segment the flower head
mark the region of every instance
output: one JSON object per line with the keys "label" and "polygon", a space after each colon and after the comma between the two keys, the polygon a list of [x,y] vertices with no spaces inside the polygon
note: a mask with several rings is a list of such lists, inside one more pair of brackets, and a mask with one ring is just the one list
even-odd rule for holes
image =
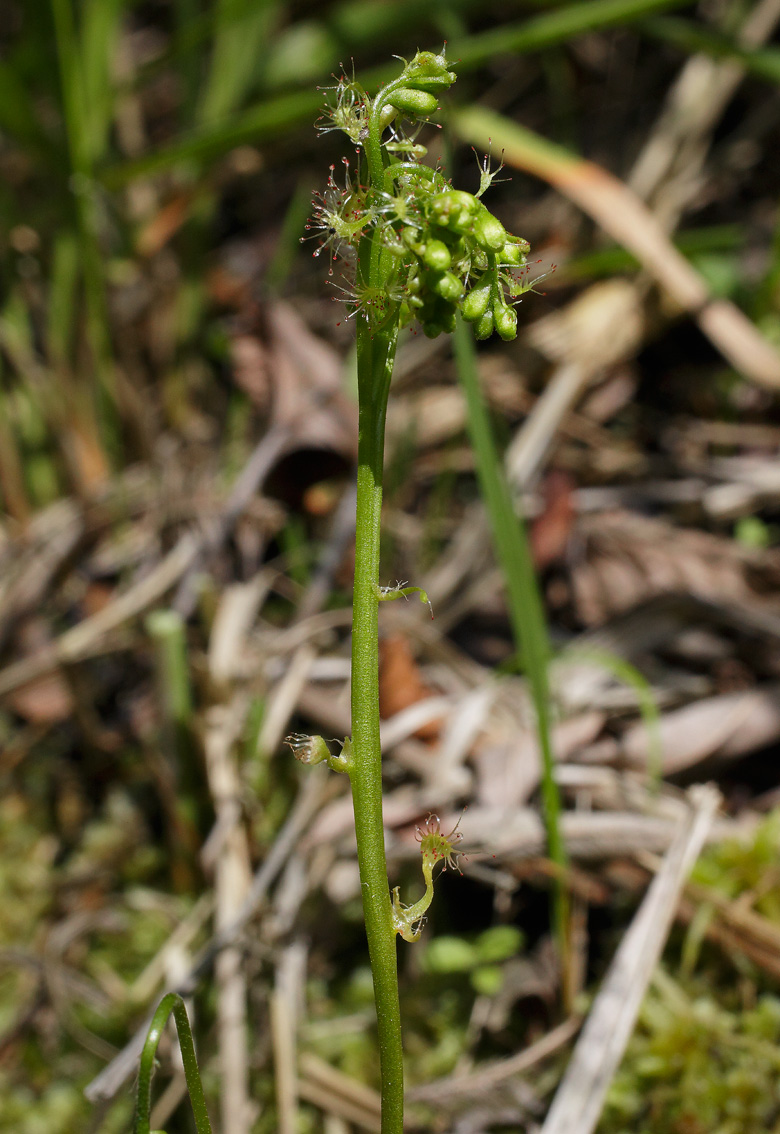
{"label": "flower head", "polygon": [[325,248],[330,249],[332,258],[349,254],[347,250],[356,244],[372,217],[372,210],[367,207],[360,190],[352,185],[348,164],[345,159],[345,183],[342,189],[335,180],[335,166],[331,165],[327,185],[324,191],[315,193],[313,217],[305,227],[311,236],[319,237],[320,243],[312,255],[319,256]]}
{"label": "flower head", "polygon": [[371,101],[365,91],[356,81],[347,79],[346,75],[342,75],[335,86],[330,90],[336,90],[335,102],[326,104],[322,118],[316,125],[321,134],[336,130],[340,130],[347,134],[355,146],[359,146],[366,138],[368,131],[368,125]]}
{"label": "flower head", "polygon": [[445,871],[448,866],[462,873],[458,865],[459,855],[454,848],[462,841],[462,834],[459,830],[460,818],[453,829],[446,835],[442,833],[440,820],[438,815],[430,812],[424,825],[416,828],[415,837],[421,845],[424,873],[427,867],[431,871],[438,862],[442,862]]}
{"label": "flower head", "polygon": [[[343,257],[358,269],[341,290],[359,321],[365,320],[375,332],[395,319],[401,326],[416,321],[429,338],[454,330],[457,312],[474,325],[476,337],[483,340],[495,332],[508,341],[517,335],[513,305],[527,288],[527,277],[512,273],[525,267],[528,243],[509,233],[481,199],[502,167],[492,168],[489,157],[479,164],[480,185],[476,195],[455,189],[440,168],[422,164],[425,148],[416,142],[420,124],[438,107],[438,100],[456,78],[443,54],[421,51],[403,65],[403,71],[371,100],[360,84],[344,75],[337,81],[335,103],[327,107],[324,130],[341,129],[356,143],[367,146],[367,185],[346,176],[343,189],[335,180],[333,166],[325,191],[315,197],[314,215],[308,227],[320,241],[315,256],[328,247],[332,259]],[[402,120],[413,123],[407,130]]]}
{"label": "flower head", "polygon": [[330,752],[324,739],[320,736],[315,736],[299,733],[293,733],[284,738],[284,743],[290,747],[296,759],[306,765],[316,765],[329,759]]}

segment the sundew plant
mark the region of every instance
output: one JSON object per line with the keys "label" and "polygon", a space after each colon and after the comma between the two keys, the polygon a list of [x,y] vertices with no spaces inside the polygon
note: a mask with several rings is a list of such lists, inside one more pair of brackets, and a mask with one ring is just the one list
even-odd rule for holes
{"label": "sundew plant", "polygon": [[325,191],[316,200],[313,228],[320,234],[320,248],[342,261],[351,277],[344,291],[356,324],[359,410],[356,547],[352,631],[352,735],[340,756],[318,755],[349,775],[352,790],[363,905],[376,1004],[381,1068],[382,1134],[401,1134],[403,1123],[403,1069],[395,936],[411,941],[419,937],[421,920],[432,899],[435,866],[452,862],[454,835],[444,836],[433,817],[420,835],[425,896],[411,907],[404,906],[396,889],[391,899],[384,848],[378,684],[378,603],[418,589],[380,586],[379,562],[385,417],[399,329],[416,322],[430,338],[454,330],[458,314],[474,325],[476,338],[487,339],[495,330],[505,341],[516,337],[516,314],[511,301],[525,291],[526,240],[510,235],[480,199],[496,175],[484,161],[477,195],[454,189],[441,171],[424,163],[425,149],[417,140],[419,124],[439,109],[439,100],[456,78],[444,56],[421,51],[373,99],[358,82],[343,75],[337,85],[322,128],[344,131],[359,152],[356,167],[346,166],[342,184],[332,171]]}
{"label": "sundew plant", "polygon": [[[352,791],[363,908],[375,998],[380,1056],[382,1134],[403,1134],[403,1063],[396,951],[397,935],[410,942],[419,939],[438,869],[456,865],[457,829],[445,835],[434,815],[418,830],[425,894],[409,907],[389,885],[384,845],[378,678],[378,604],[416,592],[425,603],[428,596],[418,587],[380,585],[379,564],[385,419],[399,330],[415,323],[431,338],[454,330],[458,315],[473,325],[477,339],[487,339],[495,330],[504,341],[515,338],[517,321],[513,303],[528,287],[525,269],[528,242],[510,234],[480,199],[496,176],[487,158],[480,167],[480,185],[476,195],[453,188],[440,169],[424,164],[425,148],[417,141],[420,124],[439,109],[439,100],[456,78],[444,55],[421,51],[372,98],[354,78],[340,77],[319,129],[344,131],[355,147],[358,160],[337,177],[333,166],[325,190],[316,197],[310,232],[320,241],[314,255],[326,252],[344,268],[344,296],[356,326],[359,409],[356,539],[352,629],[352,733],[336,756],[322,737],[297,734],[286,738],[296,757],[306,764],[324,763],[349,777]],[[179,1031],[188,1029],[183,1007],[167,997],[158,1011],[142,1062],[136,1134],[149,1134],[151,1062],[164,1018],[174,1010]],[[198,1134],[210,1131],[190,1039],[184,1051]]]}

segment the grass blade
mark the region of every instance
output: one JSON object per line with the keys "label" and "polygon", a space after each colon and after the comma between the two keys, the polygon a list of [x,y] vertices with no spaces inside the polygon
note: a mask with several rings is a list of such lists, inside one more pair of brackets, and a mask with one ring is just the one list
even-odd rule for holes
{"label": "grass blade", "polygon": [[[475,68],[499,54],[527,53],[562,42],[575,35],[618,24],[622,25],[662,11],[689,6],[691,0],[585,0],[554,12],[454,41],[448,45],[447,56],[454,60],[459,71]],[[316,114],[323,101],[321,94],[308,88],[264,101],[227,121],[209,123],[166,148],[132,162],[106,169],[101,176],[108,187],[117,187],[137,176],[160,172],[186,161],[211,159],[236,146],[277,137]],[[391,65],[371,69],[358,77],[367,89],[376,88],[393,76],[394,71]]]}
{"label": "grass blade", "polygon": [[467,402],[467,425],[475,455],[478,478],[491,526],[496,554],[504,575],[509,616],[516,644],[522,656],[534,706],[542,765],[542,795],[550,858],[559,868],[560,873],[553,883],[553,920],[563,973],[564,998],[568,1004],[570,963],[568,899],[563,874],[568,863],[560,825],[561,806],[558,788],[554,778],[554,759],[551,736],[551,714],[548,669],[551,653],[544,611],[523,521],[515,512],[493,436],[488,414],[480,392],[476,352],[470,328],[459,318],[455,332],[455,356],[458,374]]}

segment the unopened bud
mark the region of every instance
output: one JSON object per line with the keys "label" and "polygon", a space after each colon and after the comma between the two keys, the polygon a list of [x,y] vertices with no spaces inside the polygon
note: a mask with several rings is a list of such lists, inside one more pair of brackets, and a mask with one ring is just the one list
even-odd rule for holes
{"label": "unopened bud", "polygon": [[525,239],[509,237],[506,241],[500,255],[500,260],[502,264],[512,267],[522,267],[525,263],[527,254],[530,248],[529,244]]}
{"label": "unopened bud", "polygon": [[463,286],[456,276],[450,272],[446,272],[433,282],[433,291],[446,301],[453,303],[459,300],[463,291]]}
{"label": "unopened bud", "polygon": [[506,306],[497,306],[494,310],[494,317],[495,327],[500,337],[505,341],[511,341],[516,337],[517,331],[517,315],[513,308]]}
{"label": "unopened bud", "polygon": [[388,95],[388,103],[402,113],[415,117],[425,117],[434,113],[438,108],[438,101],[435,95],[426,91],[409,88],[402,88]]}
{"label": "unopened bud", "polygon": [[307,765],[316,765],[328,760],[331,754],[323,736],[312,736],[304,734],[296,733],[288,735],[283,742],[290,746],[296,759]]}
{"label": "unopened bud", "polygon": [[462,314],[464,319],[469,322],[476,322],[482,318],[488,308],[494,283],[491,280],[485,283],[478,283],[472,287],[464,299],[462,305]]}
{"label": "unopened bud", "polygon": [[405,70],[402,78],[417,90],[432,92],[447,89],[456,79],[455,73],[448,70],[444,56],[435,54],[431,52],[418,52],[412,61]]}
{"label": "unopened bud", "polygon": [[451,255],[449,250],[442,240],[430,240],[426,245],[423,257],[425,264],[430,268],[436,271],[446,271],[451,266]]}
{"label": "unopened bud", "polygon": [[477,340],[484,340],[489,338],[493,332],[494,328],[494,320],[492,310],[488,308],[476,324],[474,333]]}
{"label": "unopened bud", "polygon": [[507,238],[507,233],[502,223],[483,206],[474,222],[474,236],[478,244],[487,251],[497,252],[504,248]]}

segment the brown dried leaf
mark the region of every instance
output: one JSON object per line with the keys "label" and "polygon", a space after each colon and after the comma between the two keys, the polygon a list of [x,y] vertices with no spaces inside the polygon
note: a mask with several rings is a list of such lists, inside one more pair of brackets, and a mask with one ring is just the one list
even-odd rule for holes
{"label": "brown dried leaf", "polygon": [[[733,759],[777,741],[780,736],[780,687],[776,686],[703,699],[663,715],[660,722],[663,775],[670,775],[682,771],[712,756],[724,759]],[[644,725],[636,724],[625,734],[621,747],[623,756],[631,765],[647,767],[650,738]]]}
{"label": "brown dried leaf", "polygon": [[343,365],[340,356],[324,341],[310,331],[298,313],[289,304],[275,303],[268,309],[267,320],[270,332],[270,357],[269,368],[273,383],[273,424],[291,426],[294,431],[294,448],[330,449],[351,461],[356,457],[357,441],[357,406],[344,393],[342,382]]}
{"label": "brown dried leaf", "polygon": [[140,231],[136,240],[136,250],[141,257],[150,257],[158,253],[180,229],[190,215],[194,195],[192,190],[178,194],[159,209]]}
{"label": "brown dried leaf", "polygon": [[[671,592],[681,592],[716,601],[727,594],[731,603],[755,606],[759,597],[751,584],[759,566],[754,555],[747,554],[733,541],[693,529],[677,527],[662,520],[624,511],[616,511],[582,518],[576,529],[583,553],[571,572],[572,593],[577,614],[585,626],[599,625],[643,601]],[[775,569],[771,558],[766,558],[765,569],[771,573]]]}
{"label": "brown dried leaf", "polygon": [[257,408],[262,412],[267,411],[270,400],[272,380],[270,370],[270,362],[267,349],[256,335],[249,334],[235,336],[230,345],[230,352],[234,378],[238,386],[246,393]]}
{"label": "brown dried leaf", "polygon": [[74,699],[67,684],[59,672],[54,672],[21,686],[8,695],[8,703],[16,714],[32,724],[53,724],[68,720],[74,713]]}
{"label": "brown dried leaf", "polygon": [[544,316],[531,326],[527,333],[528,341],[554,362],[580,362],[587,371],[601,370],[618,361],[632,356],[641,342],[643,333],[642,301],[634,284],[619,278],[594,284],[563,308]]}
{"label": "brown dried leaf", "polygon": [[[405,635],[397,633],[382,639],[380,643],[379,668],[379,688],[380,714],[383,720],[393,716],[412,705],[432,696],[434,691],[423,681],[408,641]],[[420,739],[432,742],[439,737],[442,721],[434,721],[420,727],[414,735]]]}
{"label": "brown dried leaf", "polygon": [[[483,745],[477,752],[475,759],[477,771],[476,802],[485,806],[510,808],[524,805],[539,785],[541,770],[541,759],[536,736],[532,732],[518,733],[509,738]],[[601,732],[606,720],[605,714],[595,711],[583,713],[560,723],[553,728],[552,742],[556,760],[562,762],[570,759],[575,752],[594,741]]]}
{"label": "brown dried leaf", "polygon": [[562,557],[566,550],[575,518],[575,509],[572,497],[575,485],[572,477],[562,470],[550,470],[545,478],[542,490],[544,505],[543,511],[534,519],[530,531],[530,540],[534,562],[537,568],[543,569]]}

